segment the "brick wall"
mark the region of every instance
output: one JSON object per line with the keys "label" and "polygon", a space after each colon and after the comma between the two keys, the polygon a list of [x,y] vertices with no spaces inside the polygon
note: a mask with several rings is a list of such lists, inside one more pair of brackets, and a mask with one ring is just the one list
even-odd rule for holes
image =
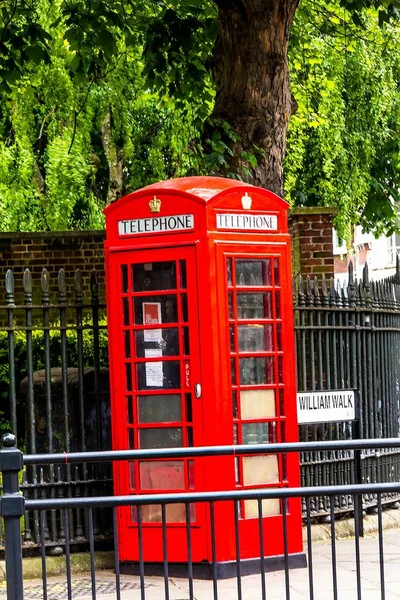
{"label": "brick wall", "polygon": [[26,268],[31,269],[33,281],[33,296],[34,302],[40,302],[40,277],[43,267],[49,271],[50,279],[50,293],[51,301],[55,302],[57,298],[57,278],[60,268],[64,268],[66,272],[67,288],[67,298],[70,303],[73,299],[73,280],[75,271],[78,267],[82,272],[83,282],[84,299],[88,301],[90,297],[90,275],[93,268],[97,270],[99,278],[99,285],[100,303],[104,302],[104,247],[105,231],[83,231],[81,232],[25,233],[0,233],[0,304],[4,304],[5,294],[4,284],[6,271],[11,268],[14,273],[16,299],[18,303],[22,298],[22,283],[23,273]]}
{"label": "brick wall", "polygon": [[[22,299],[22,280],[24,269],[29,268],[32,272],[34,302],[40,303],[40,275],[44,267],[49,271],[50,279],[51,300],[56,303],[57,295],[57,277],[59,269],[64,268],[66,272],[68,301],[73,301],[73,280],[75,269],[80,268],[83,278],[84,300],[90,301],[90,275],[93,268],[98,274],[100,300],[102,304],[105,300],[104,248],[105,230],[95,231],[39,233],[0,233],[0,304],[4,303],[5,295],[4,280],[7,269],[12,269],[14,273],[16,297],[18,304]],[[292,238],[292,258],[294,275],[312,276],[325,274],[327,278],[333,277],[334,265],[332,235],[332,218],[336,211],[332,208],[306,208],[302,207],[291,210],[289,218],[289,225]]]}
{"label": "brick wall", "polygon": [[333,235],[333,216],[337,213],[337,209],[329,207],[300,207],[292,210],[289,216],[289,228],[292,238],[292,260],[293,274],[296,276],[300,274],[304,276],[310,275],[312,277],[325,275],[328,279],[334,276]]}

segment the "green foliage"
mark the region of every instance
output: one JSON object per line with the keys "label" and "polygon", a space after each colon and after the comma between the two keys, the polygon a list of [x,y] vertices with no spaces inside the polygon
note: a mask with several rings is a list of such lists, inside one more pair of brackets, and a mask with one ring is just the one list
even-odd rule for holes
{"label": "green foliage", "polygon": [[[99,228],[104,224],[102,208],[119,196],[157,180],[191,174],[228,174],[229,178],[249,178],[259,159],[258,148],[241,154],[242,172],[230,172],[237,134],[227,121],[209,126],[208,119],[213,107],[215,92],[211,69],[217,26],[217,2],[194,0],[175,0],[137,3],[132,0],[33,0],[29,5],[23,0],[3,0],[0,15],[0,230],[43,230]],[[303,0],[291,33],[290,65],[293,93],[299,108],[291,120],[285,174],[285,194],[292,204],[334,205],[340,207],[339,229],[350,222],[377,231],[390,231],[396,226],[399,179],[399,26],[392,21],[398,16],[399,0],[393,2],[373,0]]]}
{"label": "green foliage", "polygon": [[292,68],[292,91],[299,107],[290,123],[286,167],[286,196],[295,204],[337,206],[340,210],[337,222],[338,229],[343,231],[348,223],[359,224],[378,233],[391,232],[397,225],[397,208],[395,203],[399,200],[400,179],[399,94],[400,55],[398,51],[398,24],[379,28],[375,13],[364,13],[363,28],[355,28],[348,13],[335,18],[334,3],[325,3],[326,14],[316,15],[311,6],[304,2],[298,13],[293,32],[293,39],[290,56]]}

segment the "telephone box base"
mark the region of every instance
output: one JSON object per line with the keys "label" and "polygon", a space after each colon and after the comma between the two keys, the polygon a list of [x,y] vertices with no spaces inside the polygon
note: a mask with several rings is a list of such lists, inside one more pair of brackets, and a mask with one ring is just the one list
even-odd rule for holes
{"label": "telephone box base", "polygon": [[[237,575],[237,565],[236,560],[216,563],[215,575],[218,580],[223,579],[235,578]],[[205,563],[193,563],[193,578],[205,580],[213,579],[213,563],[203,562]],[[260,573],[260,559],[245,559],[240,562],[241,577]],[[284,570],[285,566],[285,558],[282,556],[264,557],[265,572],[270,572]],[[168,563],[168,577],[179,577],[187,578],[188,574],[188,567],[187,563]],[[289,569],[303,568],[307,568],[307,561],[305,553],[296,553],[289,555],[287,560]],[[163,563],[145,563],[144,568],[146,576],[164,576],[164,567]],[[120,570],[121,574],[130,575],[139,575],[141,570],[138,562],[124,562],[120,564]]]}

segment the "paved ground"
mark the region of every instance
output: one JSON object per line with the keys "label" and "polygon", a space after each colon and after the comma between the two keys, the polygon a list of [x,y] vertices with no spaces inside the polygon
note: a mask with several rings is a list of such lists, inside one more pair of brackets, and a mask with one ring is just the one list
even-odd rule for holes
{"label": "paved ground", "polygon": [[[359,597],[363,600],[382,600],[381,594],[378,538],[365,538],[360,541],[361,547],[361,596],[357,595],[357,589],[354,539],[337,541],[337,560],[338,600],[353,600]],[[400,600],[400,529],[384,533],[384,554],[385,600]],[[331,547],[328,543],[313,543],[314,585],[314,600],[333,598],[333,590]],[[310,598],[309,590],[308,569],[298,569],[290,571],[290,600],[302,600]],[[112,600],[116,598],[115,589],[115,578],[112,572],[96,572],[96,600]],[[284,571],[266,574],[266,600],[286,600]],[[72,600],[88,600],[93,599],[90,576],[74,576],[72,584]],[[121,600],[141,600],[140,587],[137,577],[121,576]],[[260,576],[242,577],[243,600],[262,600]],[[146,577],[145,600],[160,600],[165,597],[164,580],[158,577]],[[63,600],[68,598],[66,580],[52,578],[48,580],[47,596],[48,600]],[[188,580],[172,578],[169,581],[169,600],[185,600],[189,598]],[[236,600],[238,596],[236,579],[218,581],[218,596],[220,600]],[[196,580],[194,584],[194,599],[199,600],[213,600],[212,582]],[[39,600],[43,599],[42,582],[32,581],[25,584],[25,600]],[[5,589],[3,585],[0,594],[0,600],[5,599]]]}

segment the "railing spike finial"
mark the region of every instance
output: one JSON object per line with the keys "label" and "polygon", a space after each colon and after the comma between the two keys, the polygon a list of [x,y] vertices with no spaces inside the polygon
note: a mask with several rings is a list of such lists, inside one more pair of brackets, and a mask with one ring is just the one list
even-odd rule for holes
{"label": "railing spike finial", "polygon": [[92,301],[97,302],[98,302],[99,294],[99,289],[98,276],[97,272],[94,268],[91,273],[90,282],[90,288],[92,297]]}
{"label": "railing spike finial", "polygon": [[341,280],[337,280],[336,287],[336,291],[335,289],[335,285],[333,277],[333,285],[335,296],[335,300],[336,304],[338,307],[342,307],[343,306],[342,295],[342,287],[340,281]]}
{"label": "railing spike finial", "polygon": [[75,272],[74,278],[74,282],[75,298],[76,303],[82,303],[83,301],[83,280],[81,271],[78,267]]}
{"label": "railing spike finial", "polygon": [[400,284],[400,254],[396,253],[396,269],[394,277],[394,283],[399,284]]}
{"label": "railing spike finial", "polygon": [[348,282],[347,291],[349,306],[355,306],[356,304],[356,296],[357,298],[356,290],[356,284],[354,276],[354,266],[352,261],[349,262],[348,273],[349,278]]}
{"label": "railing spike finial", "polygon": [[299,274],[298,287],[298,300],[299,306],[303,306],[305,305],[304,288],[304,281],[302,276],[300,275]]}
{"label": "railing spike finial", "polygon": [[58,283],[59,299],[59,303],[65,303],[66,301],[66,276],[65,271],[62,267],[59,271],[58,276]]}
{"label": "railing spike finial", "polygon": [[322,295],[322,305],[325,306],[329,306],[329,292],[325,275],[322,275],[321,289]]}
{"label": "railing spike finial", "polygon": [[44,267],[41,273],[41,285],[42,295],[42,299],[46,304],[49,300],[49,293],[50,289],[49,274],[48,270]]}
{"label": "railing spike finial", "polygon": [[307,275],[306,280],[305,289],[305,293],[306,305],[313,305],[313,293],[311,279],[309,275]]}
{"label": "railing spike finial", "polygon": [[364,297],[366,305],[371,305],[371,285],[369,275],[369,267],[367,262],[366,262],[363,269],[363,279]]}
{"label": "railing spike finial", "polygon": [[317,306],[321,306],[321,301],[320,297],[319,284],[318,277],[314,275],[313,284],[314,304]]}
{"label": "railing spike finial", "polygon": [[25,304],[31,304],[32,302],[32,276],[31,272],[28,268],[24,270],[23,278],[24,300]]}
{"label": "railing spike finial", "polygon": [[14,277],[12,269],[8,269],[5,276],[5,278],[6,300],[7,304],[13,304],[14,302]]}

